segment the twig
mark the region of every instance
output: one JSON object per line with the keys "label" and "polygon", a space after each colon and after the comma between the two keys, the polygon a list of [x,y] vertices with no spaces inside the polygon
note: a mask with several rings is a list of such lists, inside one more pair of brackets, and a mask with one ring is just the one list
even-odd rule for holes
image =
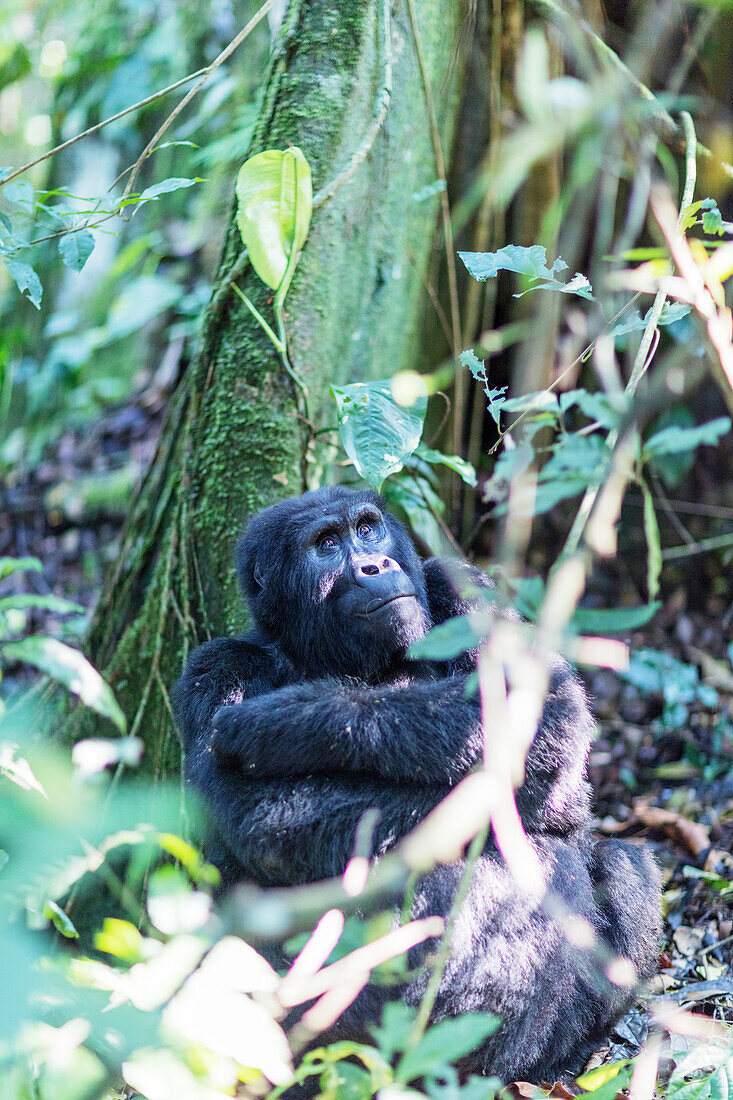
{"label": "twig", "polygon": [[484,827],[473,839],[466,859],[462,875],[451,905],[440,947],[434,962],[430,978],[419,1009],[410,1037],[410,1047],[415,1046],[422,1036],[427,1026],[436,1001],[445,968],[449,957],[456,920],[469,891],[476,863],[486,841],[488,828]]}
{"label": "twig", "polygon": [[132,191],[141,167],[156,147],[160,139],[175,119],[198,92],[208,79],[247,37],[278,0],[266,0],[246,25],[201,74],[196,84],[186,94],[158,129],[134,164],[123,194],[123,201]]}
{"label": "twig", "polygon": [[382,85],[377,94],[374,118],[361,144],[348,163],[329,184],[319,190],[313,198],[313,210],[318,208],[333,197],[337,192],[353,175],[358,167],[364,160],[373,146],[374,142],[386,119],[392,92],[392,54],[390,0],[384,0],[383,16],[384,26],[384,76]]}
{"label": "twig", "polygon": [[733,546],[733,532],[727,534],[711,537],[697,541],[691,545],[687,544],[675,547],[668,548],[662,551],[662,557],[665,561],[682,559],[717,549],[723,549]]}
{"label": "twig", "polygon": [[16,169],[0,181],[1,187],[38,164],[99,131],[108,125],[131,113],[141,109],[160,98],[179,88],[186,83],[207,73],[209,69],[202,69],[188,75],[98,123],[55,147],[40,156]]}

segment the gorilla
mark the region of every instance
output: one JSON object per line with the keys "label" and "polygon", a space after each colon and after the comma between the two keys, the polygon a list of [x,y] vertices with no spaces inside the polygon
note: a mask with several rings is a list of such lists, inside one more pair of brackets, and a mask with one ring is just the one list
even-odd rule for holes
{"label": "gorilla", "polygon": [[[434,626],[486,603],[475,591],[491,587],[485,576],[468,565],[434,559],[421,561],[407,533],[375,493],[330,486],[274,505],[252,518],[237,547],[237,572],[255,627],[241,637],[213,639],[194,651],[174,690],[174,707],[185,750],[187,780],[204,798],[210,816],[209,858],[219,867],[225,885],[247,880],[266,886],[294,885],[341,874],[353,853],[356,829],[365,811],[378,810],[372,854],[377,859],[420,822],[481,759],[483,740],[479,694],[470,690],[476,652],[442,662],[409,659],[408,647]],[[610,981],[599,953],[570,941],[568,911],[586,919],[609,952],[631,961],[639,981],[654,973],[660,922],[659,875],[645,850],[617,841],[596,842],[590,834],[590,793],[584,770],[594,727],[583,689],[564,659],[552,662],[548,693],[516,797],[523,825],[543,869],[547,891],[534,897],[514,881],[489,835],[454,926],[449,957],[434,1006],[433,1020],[482,1009],[500,1016],[503,1024],[467,1062],[466,1068],[510,1080],[552,1081],[580,1068],[633,997],[631,991]],[[412,916],[448,915],[465,865],[461,862],[435,867],[416,884]],[[369,985],[337,1025],[335,1036],[368,1039],[366,1028],[392,990]],[[418,1004],[427,983],[435,940],[409,952],[410,977],[397,992],[407,1003]]]}

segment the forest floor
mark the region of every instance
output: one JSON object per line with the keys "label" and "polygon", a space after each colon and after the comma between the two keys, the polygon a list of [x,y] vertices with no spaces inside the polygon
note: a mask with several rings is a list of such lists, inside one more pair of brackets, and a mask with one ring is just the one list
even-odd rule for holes
{"label": "forest floor", "polygon": [[[733,581],[720,566],[714,585],[700,586],[700,570],[692,570],[688,579],[697,586],[692,599],[684,581],[664,594],[663,607],[649,626],[627,639],[634,654],[629,677],[623,679],[607,669],[584,674],[599,726],[590,761],[599,833],[651,845],[662,868],[666,914],[665,940],[660,969],[648,1003],[683,1005],[694,1013],[733,1023],[733,619]],[[19,591],[52,592],[81,604],[88,614],[64,622],[43,613],[30,626],[79,641],[100,588],[105,564],[112,560],[132,491],[154,453],[166,395],[160,394],[108,412],[86,431],[67,432],[32,471],[0,485],[0,555],[35,556],[43,562],[43,573],[14,574],[8,581]],[[634,1055],[648,1027],[648,1012],[635,1008],[616,1028],[608,1048],[598,1053],[598,1062]]]}

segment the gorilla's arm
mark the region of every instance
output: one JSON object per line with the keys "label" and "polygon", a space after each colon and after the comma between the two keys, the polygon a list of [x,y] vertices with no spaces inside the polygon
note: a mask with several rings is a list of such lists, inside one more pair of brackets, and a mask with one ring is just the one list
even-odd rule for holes
{"label": "gorilla's arm", "polygon": [[462,778],[481,757],[482,739],[479,695],[466,697],[467,675],[459,675],[434,681],[420,681],[402,685],[361,686],[334,680],[314,681],[288,686],[237,705],[223,707],[214,716],[214,752],[223,758],[236,757],[245,774],[257,779],[339,773],[359,773],[394,782],[452,785]]}
{"label": "gorilla's arm", "polygon": [[245,699],[251,693],[270,691],[289,679],[293,671],[277,649],[262,644],[254,634],[236,639],[216,639],[195,650],[173,691],[173,704],[186,752],[186,779],[205,798],[220,850],[216,860],[228,882],[249,878],[272,885],[286,885],[340,875],[352,853],[359,818],[371,807],[380,812],[373,836],[372,851],[377,856],[414,827],[448,791],[440,789],[370,782],[361,777],[341,776],[255,780],[244,777],[241,770],[212,752],[212,716],[222,704]]}
{"label": "gorilla's arm", "polygon": [[[483,741],[478,693],[466,698],[466,673],[431,681],[417,681],[404,686],[362,686],[327,680],[292,685],[219,710],[214,716],[213,751],[223,760],[236,760],[244,775],[260,780],[277,777],[358,774],[394,783],[453,786],[481,760]],[[582,688],[562,658],[555,659],[541,721],[525,762],[525,780],[516,797],[525,827],[545,831],[561,831],[587,820],[588,798],[584,774],[593,725]],[[499,728],[489,731],[489,736],[507,735]]]}
{"label": "gorilla's arm", "polygon": [[229,858],[213,858],[224,873],[225,883],[246,878],[268,886],[293,885],[341,875],[354,852],[359,819],[368,811],[376,808],[378,815],[367,854],[371,857],[382,855],[421,821],[447,792],[438,788],[390,785],[354,777],[313,777],[297,780],[252,781],[213,762],[208,777],[196,784],[206,794],[212,825]]}

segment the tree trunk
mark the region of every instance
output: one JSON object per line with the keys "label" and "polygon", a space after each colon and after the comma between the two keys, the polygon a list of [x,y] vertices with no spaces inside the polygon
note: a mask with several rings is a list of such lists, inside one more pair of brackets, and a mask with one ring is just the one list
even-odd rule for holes
{"label": "tree trunk", "polygon": [[[280,32],[250,153],[294,144],[302,149],[311,164],[317,200],[310,232],[285,308],[293,364],[307,384],[311,428],[303,422],[301,396],[270,342],[230,287],[234,278],[265,316],[271,317],[268,290],[243,260],[241,239],[232,219],[212,299],[204,318],[198,353],[174,396],[154,461],[134,503],[122,538],[118,563],[104,588],[90,634],[88,655],[106,674],[135,733],[146,741],[146,764],[158,774],[179,763],[167,694],[191,647],[212,635],[241,631],[246,616],[232,570],[232,547],[245,520],[260,508],[318,483],[333,458],[332,436],[312,434],[336,421],[327,384],[382,377],[418,364],[424,275],[435,233],[438,197],[419,201],[413,196],[437,177],[423,89],[423,74],[431,86],[443,149],[450,150],[464,64],[458,40],[463,14],[459,0],[415,0],[426,71],[421,73],[407,8],[396,3],[387,36],[384,19],[393,6],[384,0],[291,0]],[[88,711],[76,710],[68,723],[69,736],[89,735],[97,724]],[[391,67],[392,89],[385,120],[379,124]]]}

